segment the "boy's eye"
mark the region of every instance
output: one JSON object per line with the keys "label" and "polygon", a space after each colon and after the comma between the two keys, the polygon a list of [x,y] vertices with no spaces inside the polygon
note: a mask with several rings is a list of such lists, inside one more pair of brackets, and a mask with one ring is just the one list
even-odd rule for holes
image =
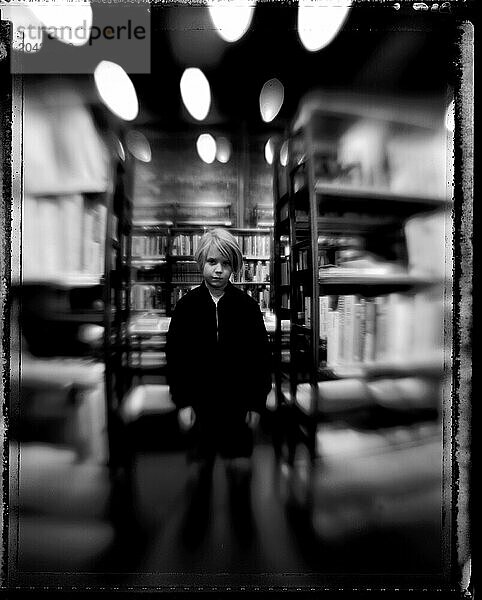
{"label": "boy's eye", "polygon": [[225,260],[219,261],[215,259],[211,258],[209,258],[208,257],[207,262],[209,265],[215,265],[219,262],[221,262],[221,265],[224,267],[229,267],[231,264],[229,260]]}

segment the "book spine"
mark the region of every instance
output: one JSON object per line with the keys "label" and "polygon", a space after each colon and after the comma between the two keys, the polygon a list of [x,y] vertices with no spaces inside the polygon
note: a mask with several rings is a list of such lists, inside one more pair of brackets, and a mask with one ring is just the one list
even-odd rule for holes
{"label": "book spine", "polygon": [[355,341],[355,331],[356,327],[355,316],[355,305],[356,297],[353,295],[346,295],[344,298],[344,312],[343,351],[343,359],[345,363],[350,363],[354,362],[354,355],[355,351],[354,347]]}
{"label": "book spine", "polygon": [[311,297],[307,296],[304,299],[304,307],[305,317],[304,322],[307,327],[311,327]]}
{"label": "book spine", "polygon": [[326,340],[327,336],[328,328],[328,320],[329,302],[329,298],[326,296],[320,296],[319,301],[319,315],[320,335],[320,339]]}
{"label": "book spine", "polygon": [[94,217],[92,209],[91,202],[86,202],[84,206],[83,225],[83,248],[82,271],[85,274],[91,273],[94,260],[93,238],[94,236]]}
{"label": "book spine", "polygon": [[61,215],[63,239],[62,241],[64,268],[64,272],[68,274],[79,274],[82,269],[82,251],[83,237],[82,226],[83,204],[83,196],[79,194],[63,197],[60,201],[62,216]]}
{"label": "book spine", "polygon": [[41,243],[39,249],[41,254],[40,261],[42,272],[47,275],[57,277],[62,274],[63,267],[62,258],[63,250],[62,227],[59,203],[58,198],[39,198],[39,221],[40,237]]}
{"label": "book spine", "polygon": [[355,315],[354,338],[354,362],[361,362],[363,359],[363,346],[365,334],[365,301],[362,297],[359,302],[355,303]]}
{"label": "book spine", "polygon": [[345,358],[345,349],[344,345],[345,339],[345,296],[341,295],[338,299],[337,314],[338,312],[338,362],[343,365]]}
{"label": "book spine", "polygon": [[402,294],[392,294],[389,296],[388,311],[388,323],[387,340],[388,344],[387,353],[389,358],[393,360],[405,360],[413,348],[412,326],[413,314],[413,302],[411,296]]}
{"label": "book spine", "polygon": [[331,310],[328,312],[327,329],[327,361],[328,365],[334,366],[339,363],[339,342],[340,338],[339,315],[337,310]]}
{"label": "book spine", "polygon": [[374,356],[375,360],[382,361],[387,358],[387,300],[386,296],[380,296],[375,299],[375,349]]}
{"label": "book spine", "polygon": [[[101,276],[105,272],[105,256],[107,225],[107,206],[100,202],[95,205],[95,210],[94,217],[95,221],[94,236],[94,255],[93,274]],[[112,230],[117,235],[117,229]],[[115,224],[117,228],[117,217],[116,218]]]}
{"label": "book spine", "polygon": [[376,305],[373,299],[366,299],[365,304],[365,333],[363,343],[363,349],[362,358],[363,362],[373,362],[375,359],[375,341],[376,319]]}

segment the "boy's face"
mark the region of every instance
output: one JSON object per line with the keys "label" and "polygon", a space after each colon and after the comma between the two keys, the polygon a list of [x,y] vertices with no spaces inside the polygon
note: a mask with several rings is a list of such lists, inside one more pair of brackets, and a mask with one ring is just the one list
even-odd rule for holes
{"label": "boy's face", "polygon": [[206,260],[203,269],[203,276],[207,286],[213,290],[223,290],[226,286],[233,271],[231,263],[225,256],[221,255],[217,249],[213,245],[206,255]]}

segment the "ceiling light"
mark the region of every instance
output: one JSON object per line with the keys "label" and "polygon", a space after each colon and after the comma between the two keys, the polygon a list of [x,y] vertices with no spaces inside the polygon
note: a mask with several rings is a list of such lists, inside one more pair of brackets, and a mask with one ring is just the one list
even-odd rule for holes
{"label": "ceiling light", "polygon": [[121,142],[117,137],[115,141],[115,146],[116,152],[118,156],[121,161],[125,161],[126,156],[125,155],[125,151],[123,146]]}
{"label": "ceiling light", "polygon": [[273,140],[271,137],[266,143],[264,152],[265,154],[265,158],[266,162],[270,165],[273,163],[274,153],[274,147]]}
{"label": "ceiling light", "polygon": [[231,145],[228,139],[224,137],[219,137],[216,141],[216,147],[217,145],[216,154],[216,159],[223,164],[228,162],[230,158],[231,154]]}
{"label": "ceiling light", "polygon": [[287,165],[288,161],[288,142],[287,140],[282,144],[280,152],[280,164],[285,167]]}
{"label": "ceiling light", "polygon": [[128,149],[135,158],[143,162],[147,163],[151,161],[152,154],[151,149],[149,142],[145,136],[139,131],[133,130],[129,130],[126,135],[126,144]]}
{"label": "ceiling light", "polygon": [[325,47],[331,43],[343,25],[348,15],[352,4],[352,0],[298,0],[298,35],[305,48],[310,51],[317,51]]}
{"label": "ceiling light", "polygon": [[284,88],[281,82],[278,79],[274,78],[266,82],[263,86],[260,95],[259,100],[261,116],[264,122],[270,122],[276,117],[280,110],[284,99]]}
{"label": "ceiling light", "polygon": [[47,33],[63,43],[75,46],[81,46],[86,44],[89,40],[91,32],[92,22],[92,9],[89,0],[54,0],[48,4],[30,5],[29,7],[35,16],[40,20],[47,30]]}
{"label": "ceiling light", "polygon": [[115,114],[124,120],[131,121],[138,115],[139,107],[137,96],[133,83],[127,74],[121,66],[115,63],[108,61],[101,61],[97,66],[94,72],[94,77],[97,89],[100,96],[105,105]]}
{"label": "ceiling light", "polygon": [[209,13],[212,21],[220,37],[227,42],[234,42],[240,39],[245,33],[249,27],[253,16],[255,6],[255,0],[238,0],[235,4],[230,0],[226,1],[217,0],[215,3],[209,6]]}
{"label": "ceiling light", "polygon": [[197,68],[186,68],[181,78],[180,85],[181,97],[186,108],[193,118],[200,121],[204,120],[209,112],[211,101],[211,95],[209,83],[207,79],[201,70]]}
{"label": "ceiling light", "polygon": [[210,164],[213,162],[216,156],[216,142],[212,135],[208,134],[201,134],[198,138],[196,144],[197,150],[200,157],[205,163]]}

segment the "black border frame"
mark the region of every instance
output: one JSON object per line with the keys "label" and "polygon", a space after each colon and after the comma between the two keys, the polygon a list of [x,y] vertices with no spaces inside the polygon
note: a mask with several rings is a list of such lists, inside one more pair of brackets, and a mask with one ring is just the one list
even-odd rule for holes
{"label": "black border frame", "polygon": [[[406,596],[413,598],[424,598],[432,596],[439,598],[472,598],[475,590],[475,563],[472,578],[461,572],[458,559],[464,553],[470,554],[471,541],[476,550],[476,540],[472,539],[472,513],[459,512],[458,507],[465,502],[473,509],[470,468],[465,476],[461,476],[460,463],[471,462],[472,436],[472,338],[473,320],[472,309],[476,293],[473,283],[474,263],[474,207],[473,202],[476,185],[474,169],[475,128],[474,101],[474,55],[478,42],[474,3],[454,0],[448,4],[458,30],[457,55],[453,69],[456,76],[455,99],[456,126],[454,158],[455,164],[454,209],[454,343],[452,415],[450,458],[452,469],[452,534],[447,542],[451,549],[450,581],[446,586],[420,589],[416,584],[389,589],[357,586],[272,585],[266,584],[241,585],[233,581],[217,585],[201,585],[197,582],[161,586],[123,587],[119,584],[57,586],[46,583],[27,587],[9,587],[8,543],[9,497],[8,423],[11,406],[10,319],[10,301],[9,292],[11,273],[12,212],[15,207],[17,186],[22,177],[22,165],[13,162],[17,131],[12,124],[12,112],[22,85],[18,76],[12,77],[9,72],[10,49],[8,29],[3,22],[0,28],[0,77],[10,85],[2,85],[0,100],[1,117],[0,134],[2,158],[0,180],[3,201],[0,219],[3,233],[0,251],[1,271],[0,309],[2,313],[0,333],[2,341],[2,377],[0,387],[5,434],[3,441],[2,505],[3,545],[1,590],[13,597],[21,597],[34,593],[47,596],[70,594],[106,597],[113,593],[126,593],[133,597],[146,593],[161,593],[166,597],[174,596],[178,598],[204,592],[220,597],[229,592],[232,596],[249,591],[261,593],[285,593],[296,592],[300,597],[321,593],[327,598],[353,595],[357,598],[383,594],[384,598]],[[397,3],[362,0],[368,9],[371,5],[393,5]],[[417,3],[401,1],[402,10],[414,10]],[[177,4],[196,4],[188,0]],[[424,3],[431,9],[435,2]]]}

